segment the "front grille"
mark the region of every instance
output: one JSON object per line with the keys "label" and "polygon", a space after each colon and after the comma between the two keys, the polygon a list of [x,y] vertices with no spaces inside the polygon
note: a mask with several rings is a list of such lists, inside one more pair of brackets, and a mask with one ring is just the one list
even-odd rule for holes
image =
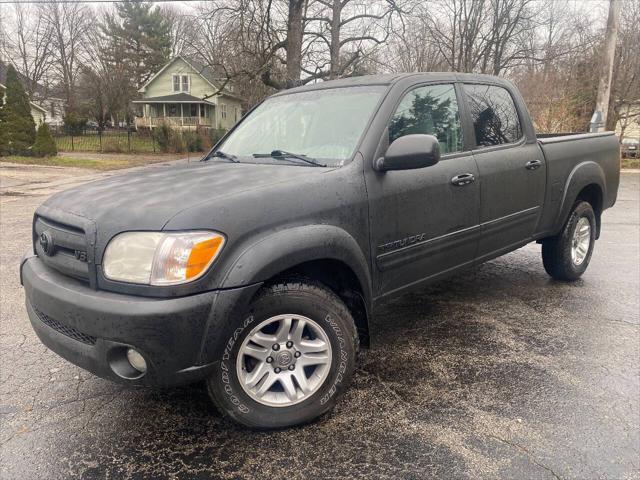
{"label": "front grille", "polygon": [[[55,269],[62,273],[84,281],[89,281],[88,244],[85,232],[82,228],[38,215],[35,219],[34,226],[34,246],[36,254],[46,265]],[[48,241],[42,243],[42,236]],[[49,248],[45,249],[46,244]]]}
{"label": "front grille", "polygon": [[97,338],[95,337],[81,332],[72,327],[65,325],[34,308],[34,310],[41,322],[53,329],[66,336],[80,342],[90,345],[95,345]]}

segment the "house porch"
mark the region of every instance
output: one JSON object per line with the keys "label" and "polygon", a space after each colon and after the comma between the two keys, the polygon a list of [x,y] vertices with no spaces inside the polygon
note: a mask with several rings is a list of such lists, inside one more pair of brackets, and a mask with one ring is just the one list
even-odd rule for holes
{"label": "house porch", "polygon": [[191,97],[178,99],[170,98],[152,98],[134,101],[133,103],[141,106],[141,114],[143,115],[136,118],[136,127],[154,128],[161,125],[168,125],[175,128],[204,126],[211,127],[215,125],[215,104],[189,95],[182,94],[168,97]]}

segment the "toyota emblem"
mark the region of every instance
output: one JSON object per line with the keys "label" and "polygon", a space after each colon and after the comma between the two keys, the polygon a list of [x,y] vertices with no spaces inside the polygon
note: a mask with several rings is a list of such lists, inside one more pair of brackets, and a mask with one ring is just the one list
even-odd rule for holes
{"label": "toyota emblem", "polygon": [[48,256],[52,256],[54,252],[54,248],[55,248],[52,236],[49,232],[45,231],[40,234],[39,241],[41,247],[44,254]]}

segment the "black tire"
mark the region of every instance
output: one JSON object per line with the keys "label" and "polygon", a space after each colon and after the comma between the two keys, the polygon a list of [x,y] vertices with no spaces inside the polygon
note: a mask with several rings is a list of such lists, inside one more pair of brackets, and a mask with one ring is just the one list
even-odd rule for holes
{"label": "black tire", "polygon": [[[561,232],[556,236],[544,239],[542,243],[542,255],[544,267],[547,273],[555,279],[565,281],[573,281],[578,279],[586,270],[590,261],[595,243],[596,231],[596,220],[594,212],[590,204],[584,201],[578,201],[574,206]],[[589,221],[590,229],[590,240],[588,250],[586,256],[582,262],[578,265],[573,261],[571,255],[573,236],[578,222],[581,218],[585,218]]]}
{"label": "black tire", "polygon": [[[306,280],[293,280],[265,286],[250,305],[247,313],[229,338],[225,340],[225,347],[215,371],[207,380],[208,391],[214,403],[223,414],[248,427],[260,429],[282,428],[307,423],[331,410],[350,383],[354,373],[359,344],[355,323],[348,309],[337,295],[321,284]],[[275,316],[285,314],[298,314],[313,320],[327,335],[331,348],[331,364],[326,378],[314,393],[301,402],[290,406],[271,406],[262,404],[250,397],[241,385],[236,369],[238,353],[245,338],[262,322]]]}

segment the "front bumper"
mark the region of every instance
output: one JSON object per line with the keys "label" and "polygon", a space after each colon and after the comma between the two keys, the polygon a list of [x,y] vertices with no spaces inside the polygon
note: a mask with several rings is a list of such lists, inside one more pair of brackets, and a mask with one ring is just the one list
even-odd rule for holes
{"label": "front bumper", "polygon": [[[162,299],[133,296],[95,290],[83,283],[49,268],[36,257],[28,257],[21,264],[21,278],[25,288],[27,312],[35,332],[46,346],[67,360],[99,376],[123,383],[162,386],[193,382],[205,378],[211,370],[236,315],[260,285],[233,289],[212,291],[185,297]],[[147,373],[141,376],[130,375],[119,368],[130,346],[143,354],[147,363]]]}

